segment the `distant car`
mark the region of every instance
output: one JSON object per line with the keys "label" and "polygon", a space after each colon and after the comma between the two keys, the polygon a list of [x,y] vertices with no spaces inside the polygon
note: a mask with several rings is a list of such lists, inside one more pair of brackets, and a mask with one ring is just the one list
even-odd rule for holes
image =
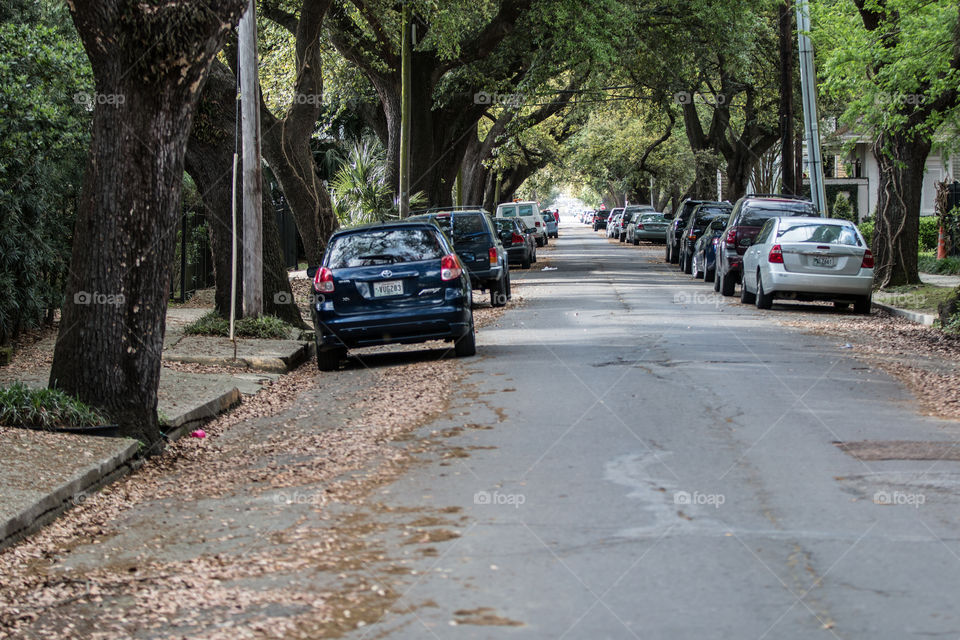
{"label": "distant car", "polygon": [[745,303],[755,303],[758,308],[769,309],[775,299],[814,300],[832,300],[837,308],[846,308],[852,303],[857,313],[869,314],[871,310],[874,273],[874,258],[865,240],[855,225],[847,220],[803,217],[781,217],[767,220],[743,256],[743,280],[740,300]]}
{"label": "distant car", "polygon": [[536,235],[533,229],[524,227],[522,222],[518,219],[499,218],[494,220],[497,229],[502,243],[506,250],[510,264],[520,264],[522,268],[526,269],[530,268],[531,264],[536,262]]}
{"label": "distant car", "polygon": [[668,221],[662,213],[651,211],[645,211],[634,217],[628,226],[626,240],[636,246],[641,240],[662,242],[664,238],[664,234],[668,225]]}
{"label": "distant car", "polygon": [[628,228],[635,217],[639,216],[640,213],[647,211],[653,211],[652,207],[648,205],[629,205],[625,207],[618,226],[618,233],[616,237],[622,242],[626,242]]}
{"label": "distant car", "polygon": [[672,216],[669,216],[670,220],[667,230],[665,232],[665,258],[667,262],[675,264],[679,263],[679,257],[680,237],[692,212],[695,207],[705,201],[688,199],[681,203]]}
{"label": "distant car", "polygon": [[427,214],[411,216],[410,220],[433,220],[452,237],[455,248],[470,276],[473,288],[489,291],[491,306],[498,307],[505,306],[511,295],[509,267],[506,249],[502,245],[498,231],[488,213],[483,210],[434,211]]}
{"label": "distant car", "polygon": [[681,270],[688,274],[692,272],[692,265],[694,249],[697,240],[709,223],[718,218],[728,219],[733,206],[726,202],[709,202],[698,205],[693,209],[686,226],[680,236],[679,261]]}
{"label": "distant car", "polygon": [[619,238],[620,224],[624,209],[622,208],[615,208],[612,210],[606,226],[606,236],[609,238]]}
{"label": "distant car", "polygon": [[522,218],[526,227],[534,228],[537,234],[537,242],[538,246],[545,246],[548,242],[548,236],[544,222],[537,202],[531,201],[523,201],[498,204],[495,217],[500,218],[508,218],[517,217]]}
{"label": "distant car", "polygon": [[702,278],[707,282],[712,282],[715,276],[716,264],[716,250],[727,223],[729,216],[722,216],[712,220],[697,240],[693,253],[691,273],[697,278]]}
{"label": "distant car", "polygon": [[815,206],[810,200],[792,196],[751,194],[739,199],[732,210],[727,226],[718,245],[716,277],[714,281],[714,289],[726,296],[734,295],[736,285],[741,281],[742,267],[742,257],[767,219],[774,217],[795,216],[821,217]]}
{"label": "distant car", "polygon": [[592,210],[588,210],[582,213],[581,222],[585,224],[592,225],[594,221],[594,216],[596,212]]}
{"label": "distant car", "polygon": [[546,227],[548,237],[558,238],[558,223],[553,213],[547,211],[542,214],[542,218]]}
{"label": "distant car", "polygon": [[472,356],[476,352],[470,279],[450,239],[431,220],[382,223],[341,230],[331,236],[321,265],[308,270],[316,293],[310,307],[315,329],[318,369],[325,371],[336,370],[351,348],[388,344],[424,342],[430,340],[453,341],[456,356]]}
{"label": "distant car", "polygon": [[601,229],[606,229],[607,223],[610,213],[608,210],[599,210],[595,212],[593,223],[593,230],[597,231]]}

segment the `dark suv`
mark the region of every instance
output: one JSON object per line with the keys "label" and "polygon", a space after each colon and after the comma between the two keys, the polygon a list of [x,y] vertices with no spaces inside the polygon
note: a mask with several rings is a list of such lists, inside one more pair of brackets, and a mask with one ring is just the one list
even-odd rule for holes
{"label": "dark suv", "polygon": [[505,306],[511,296],[508,254],[501,241],[497,229],[488,213],[480,209],[472,210],[437,211],[410,217],[412,221],[422,220],[435,222],[452,238],[456,251],[469,273],[473,289],[490,291],[491,305],[495,307]]}
{"label": "dark suv", "polygon": [[734,295],[736,285],[742,281],[742,256],[752,244],[760,229],[769,218],[787,216],[798,216],[821,217],[813,202],[797,196],[750,194],[737,201],[718,244],[716,262],[716,275],[714,281],[714,289],[726,296]]}
{"label": "dark suv", "polygon": [[599,210],[595,212],[593,220],[593,230],[596,231],[602,229],[606,229],[607,223],[608,218],[610,214],[610,210]]}
{"label": "dark suv", "polygon": [[469,279],[449,238],[431,221],[410,222],[399,221],[369,225],[338,231],[330,238],[321,266],[309,268],[315,293],[310,306],[316,331],[317,363],[320,371],[336,370],[350,348],[399,343],[418,343],[430,340],[454,341],[456,356],[471,356],[476,352]]}
{"label": "dark suv", "polygon": [[679,260],[680,237],[695,207],[705,201],[688,199],[683,201],[677,209],[667,228],[665,235],[666,248],[665,251],[665,258],[667,262],[677,264]]}
{"label": "dark suv", "polygon": [[691,272],[695,244],[706,227],[714,220],[718,218],[726,218],[731,214],[732,206],[729,202],[705,202],[695,207],[688,221],[681,234],[679,252],[679,262],[681,270],[687,274]]}

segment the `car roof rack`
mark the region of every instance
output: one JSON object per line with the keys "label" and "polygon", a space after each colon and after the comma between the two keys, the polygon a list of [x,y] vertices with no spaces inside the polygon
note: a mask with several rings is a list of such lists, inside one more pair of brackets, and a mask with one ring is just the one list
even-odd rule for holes
{"label": "car roof rack", "polygon": [[777,198],[804,201],[810,201],[810,199],[805,196],[793,194],[776,194],[754,193],[744,196],[749,198],[753,197],[764,198]]}
{"label": "car roof rack", "polygon": [[474,205],[470,206],[451,206],[443,207],[437,206],[410,211],[408,215],[438,214],[436,213],[450,213],[472,211],[478,211],[489,214],[489,212],[479,205]]}

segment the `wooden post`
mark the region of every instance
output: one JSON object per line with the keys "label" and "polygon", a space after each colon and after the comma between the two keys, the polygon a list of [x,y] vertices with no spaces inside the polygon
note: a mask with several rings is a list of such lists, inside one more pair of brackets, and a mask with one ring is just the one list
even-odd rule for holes
{"label": "wooden post", "polygon": [[402,5],[401,78],[401,121],[399,171],[399,212],[401,218],[405,218],[409,215],[410,207],[409,199],[410,177],[410,117],[411,103],[410,99],[411,69],[410,17],[408,4],[405,0]]}
{"label": "wooden post", "polygon": [[242,98],[241,109],[242,156],[243,178],[242,184],[243,196],[243,317],[259,317],[263,312],[262,261],[262,181],[256,19],[255,0],[250,0],[239,26],[239,61]]}

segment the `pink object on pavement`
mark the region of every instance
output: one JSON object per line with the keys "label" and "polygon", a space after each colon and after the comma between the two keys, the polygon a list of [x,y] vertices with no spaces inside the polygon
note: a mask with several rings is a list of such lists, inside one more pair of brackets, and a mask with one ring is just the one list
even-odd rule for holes
{"label": "pink object on pavement", "polygon": [[190,436],[194,438],[206,438],[207,436],[206,432],[202,429],[198,429],[190,433]]}

